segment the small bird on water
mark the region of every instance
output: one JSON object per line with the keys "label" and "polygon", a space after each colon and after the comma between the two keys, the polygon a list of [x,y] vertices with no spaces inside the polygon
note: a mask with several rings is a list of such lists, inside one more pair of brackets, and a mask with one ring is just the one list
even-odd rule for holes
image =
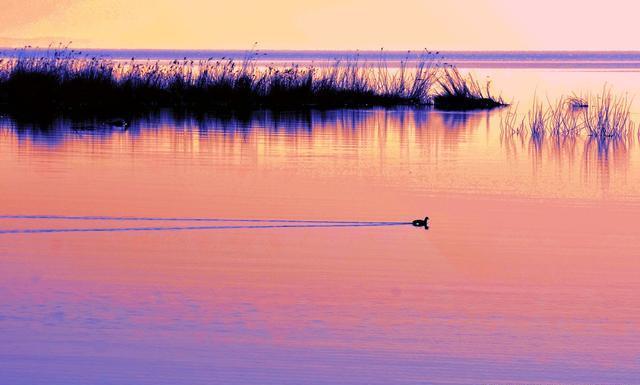
{"label": "small bird on water", "polygon": [[412,222],[412,225],[415,227],[424,227],[425,231],[429,229],[429,217],[425,217],[423,221],[422,219],[417,219]]}

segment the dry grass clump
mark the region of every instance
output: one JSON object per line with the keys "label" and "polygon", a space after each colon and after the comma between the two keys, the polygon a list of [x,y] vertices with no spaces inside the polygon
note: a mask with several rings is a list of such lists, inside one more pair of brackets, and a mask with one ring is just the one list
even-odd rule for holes
{"label": "dry grass clump", "polygon": [[506,111],[504,116],[501,120],[501,130],[503,133],[520,135],[527,134],[534,138],[541,138],[546,135],[557,136],[568,136],[577,135],[581,130],[579,121],[577,116],[568,105],[565,99],[561,99],[554,104],[550,102],[546,105],[536,100],[529,111],[519,119],[517,108],[512,111]]}
{"label": "dry grass clump", "polygon": [[561,98],[554,104],[548,101],[548,106],[546,112],[546,120],[545,125],[546,129],[551,136],[576,136],[582,131],[582,125],[579,113],[576,112],[576,108],[582,108],[584,107],[579,107],[575,104],[577,100],[572,97],[567,98]]}
{"label": "dry grass clump", "polygon": [[624,136],[632,130],[634,126],[630,116],[631,100],[626,96],[617,96],[612,94],[610,90],[605,88],[602,95],[592,98],[589,102],[590,108],[583,110],[583,124],[589,136],[596,137],[614,137],[618,138]]}
{"label": "dry grass clump", "polygon": [[495,97],[491,94],[489,81],[484,88],[480,86],[479,82],[470,74],[463,76],[456,67],[450,66],[444,68],[441,75],[438,80],[438,84],[440,88],[440,92],[435,95],[433,99],[435,108],[446,110],[463,110],[492,109],[498,107],[505,106],[506,104],[501,97]]}

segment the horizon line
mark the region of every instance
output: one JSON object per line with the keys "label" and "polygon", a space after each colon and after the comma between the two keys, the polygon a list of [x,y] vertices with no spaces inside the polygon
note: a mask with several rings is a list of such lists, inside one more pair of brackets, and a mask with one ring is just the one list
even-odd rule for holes
{"label": "horizon line", "polygon": [[214,52],[218,51],[231,52],[293,52],[336,52],[355,53],[359,52],[368,53],[378,53],[382,52],[393,53],[421,53],[419,52],[444,53],[640,53],[640,48],[636,49],[591,49],[587,50],[581,49],[477,49],[429,49],[425,48],[415,49],[387,49],[383,48],[377,49],[334,49],[320,48],[316,49],[306,48],[288,48],[280,49],[274,48],[254,49],[250,48],[246,49],[236,48],[153,48],[141,47],[137,48],[125,47],[121,48],[109,47],[75,47],[53,44],[50,46],[37,46],[33,45],[15,46],[0,46],[0,51],[5,50],[53,50],[57,48],[63,49],[66,48],[76,51],[82,50],[87,51],[144,51],[173,52],[177,51],[202,52]]}

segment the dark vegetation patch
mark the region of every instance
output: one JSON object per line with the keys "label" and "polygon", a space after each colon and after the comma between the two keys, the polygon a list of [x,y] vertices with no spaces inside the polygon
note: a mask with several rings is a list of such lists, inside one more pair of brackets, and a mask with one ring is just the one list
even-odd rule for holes
{"label": "dark vegetation patch", "polygon": [[501,97],[495,97],[491,94],[489,81],[485,87],[481,87],[479,82],[470,74],[466,76],[461,75],[457,68],[450,66],[443,69],[438,81],[439,91],[433,98],[434,107],[441,110],[463,111],[474,110],[485,110],[505,106],[506,104]]}
{"label": "dark vegetation patch", "polygon": [[409,65],[407,61],[400,62],[400,67],[390,70],[384,65],[371,65],[354,60],[345,63],[337,61],[333,66],[316,68],[293,65],[288,67],[262,67],[249,56],[241,62],[226,59],[194,61],[186,59],[167,63],[130,61],[125,62],[85,56],[73,50],[62,49],[52,51],[39,57],[24,55],[0,61],[0,104],[14,111],[65,111],[78,110],[87,111],[167,108],[210,109],[297,108],[303,107],[330,108],[376,106],[425,105],[431,103],[430,93],[439,73],[439,66],[435,55],[426,51],[421,62]]}

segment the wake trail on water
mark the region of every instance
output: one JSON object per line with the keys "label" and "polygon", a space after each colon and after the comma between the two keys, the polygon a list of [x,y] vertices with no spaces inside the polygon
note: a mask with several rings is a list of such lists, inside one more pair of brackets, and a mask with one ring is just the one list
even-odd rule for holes
{"label": "wake trail on water", "polygon": [[98,232],[125,232],[148,231],[179,231],[202,230],[217,230],[240,229],[271,229],[294,228],[329,228],[352,227],[371,227],[402,226],[411,225],[411,223],[403,222],[370,222],[366,223],[330,223],[322,224],[318,223],[314,224],[284,224],[262,225],[245,225],[191,226],[157,227],[137,227],[93,228],[37,228],[15,229],[0,229],[0,235],[13,234],[31,234],[54,233],[75,233]]}
{"label": "wake trail on water", "polygon": [[138,217],[116,216],[78,216],[56,215],[0,215],[0,219],[16,219],[71,220],[104,221],[153,221],[170,222],[174,221],[185,222],[236,222],[241,223],[245,222],[258,223],[290,223],[313,224],[378,224],[382,223],[389,224],[408,224],[408,221],[358,221],[336,220],[310,220],[288,219],[273,219],[225,218],[209,218],[187,217]]}

